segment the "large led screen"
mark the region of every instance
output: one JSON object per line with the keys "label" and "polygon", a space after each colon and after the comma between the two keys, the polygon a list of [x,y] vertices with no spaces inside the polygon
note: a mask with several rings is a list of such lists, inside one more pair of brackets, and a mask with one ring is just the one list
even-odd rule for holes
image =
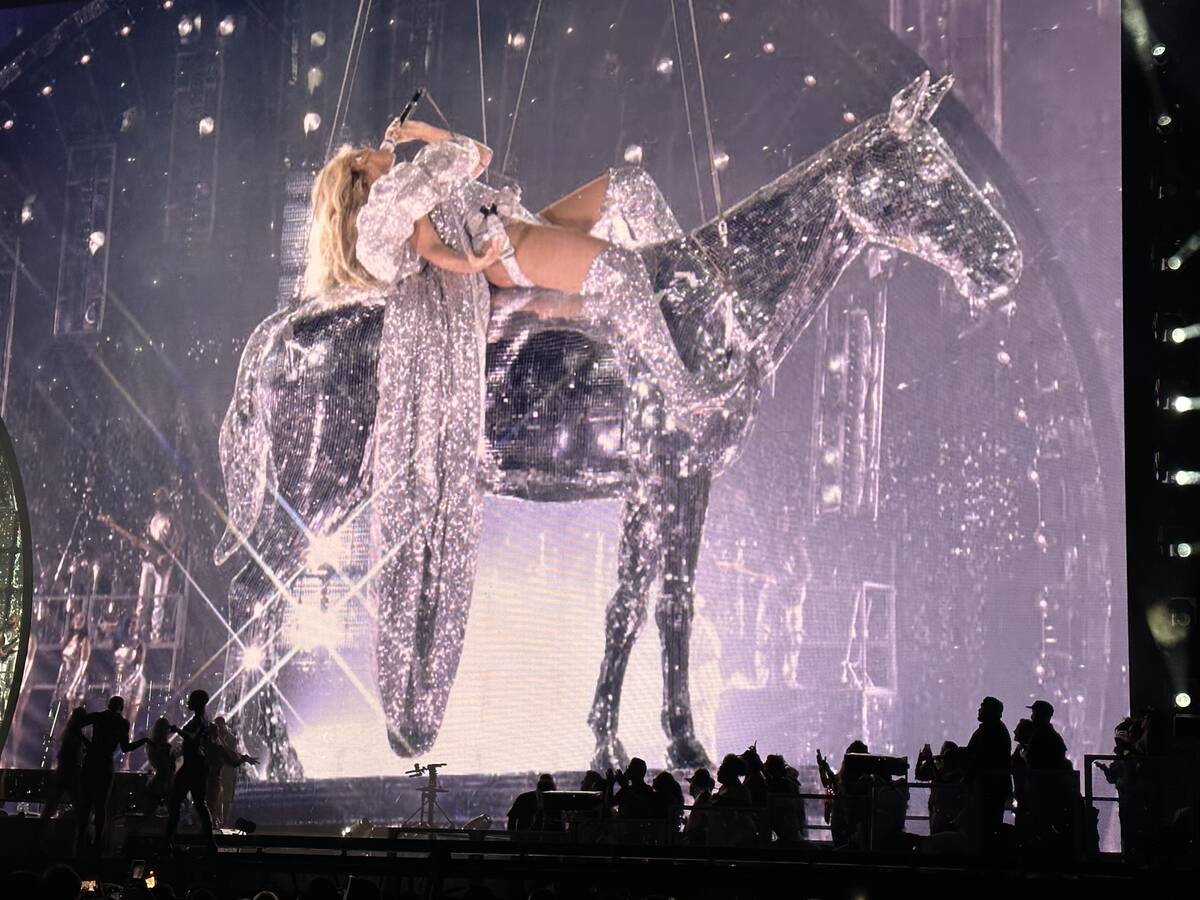
{"label": "large led screen", "polygon": [[[1118,3],[1102,0],[1009,3],[906,0],[482,2],[424,2],[228,4],[222,19],[161,2],[60,4],[61,25],[10,47],[0,83],[3,231],[4,414],[25,476],[33,527],[36,612],[9,763],[47,766],[69,709],[122,693],[138,734],[195,687],[207,688],[270,782],[403,773],[415,761],[442,761],[459,774],[599,769],[638,754],[655,767],[691,768],[754,743],[801,766],[860,737],[876,752],[913,756],[923,743],[967,739],[983,695],[999,696],[1011,726],[1035,698],[1049,699],[1073,755],[1102,751],[1127,702],[1122,502]],[[417,263],[389,301],[300,296],[314,175],[342,144],[371,147],[418,88],[414,118],[485,142],[494,153],[478,184],[535,212],[602,176],[604,238],[640,267],[641,295],[614,297],[615,278],[592,283],[602,323],[558,293],[466,289]],[[706,379],[714,398],[696,424],[672,404],[672,365]],[[462,239],[461,223],[438,215],[445,242]]]}

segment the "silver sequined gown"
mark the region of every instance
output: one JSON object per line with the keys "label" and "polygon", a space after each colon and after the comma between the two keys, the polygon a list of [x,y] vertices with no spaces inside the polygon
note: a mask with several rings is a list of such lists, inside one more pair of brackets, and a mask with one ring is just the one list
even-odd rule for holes
{"label": "silver sequined gown", "polygon": [[415,220],[428,213],[443,242],[457,250],[463,247],[467,201],[465,189],[480,161],[476,144],[463,138],[427,145],[412,163],[398,163],[374,183],[358,219],[357,259],[378,279],[395,285],[387,301],[378,363],[379,397],[375,422],[371,545],[373,578],[370,591],[378,612],[376,647],[379,690],[393,749],[406,756],[432,745],[457,667],[475,575],[481,516],[481,492],[477,482],[482,442],[484,357],[490,301],[489,285],[482,274],[455,274],[422,263],[408,243]]}

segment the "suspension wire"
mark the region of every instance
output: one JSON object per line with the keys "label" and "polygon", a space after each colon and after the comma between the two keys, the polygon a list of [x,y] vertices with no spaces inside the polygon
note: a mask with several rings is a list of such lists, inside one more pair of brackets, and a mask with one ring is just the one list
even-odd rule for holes
{"label": "suspension wire", "polygon": [[486,94],[485,89],[483,45],[483,38],[481,16],[480,0],[476,0],[477,40],[479,75],[480,107],[481,115],[481,142],[487,146]]}
{"label": "suspension wire", "polygon": [[686,75],[686,67],[680,39],[676,9],[676,0],[669,0],[671,8],[672,20],[676,50],[679,61],[680,77],[686,121],[698,200],[702,223],[706,218],[706,212],[696,152],[693,123],[690,106]]}
{"label": "suspension wire", "polygon": [[722,198],[719,177],[716,166],[710,114],[706,95],[703,64],[701,59],[693,0],[687,0],[701,96],[709,157],[709,165],[715,202],[717,206],[718,228],[723,244],[727,244],[727,227],[724,215],[724,206]]}
{"label": "suspension wire", "polygon": [[354,54],[353,66],[346,90],[345,105],[342,115],[342,121],[338,125],[339,131],[344,126],[345,120],[348,116],[354,87],[357,79],[357,74],[361,60],[363,48],[365,44],[365,38],[368,28],[368,24],[374,0],[367,0],[365,12],[363,16],[359,42],[358,46]]}
{"label": "suspension wire", "polygon": [[430,90],[426,87],[422,99],[430,104],[445,126],[447,130],[454,131],[448,119],[443,112],[432,95]]}
{"label": "suspension wire", "polygon": [[351,36],[351,40],[332,122],[329,131],[329,139],[327,143],[326,158],[330,157],[339,128],[339,119],[343,117],[343,105],[347,98],[347,89],[351,79],[352,65],[356,72],[354,64],[357,53],[361,51],[362,37],[365,33],[365,20],[364,11],[373,0],[359,0],[356,16]]}
{"label": "suspension wire", "polygon": [[542,0],[538,0],[536,8],[521,79],[511,125],[508,134],[505,151],[500,171],[502,175],[507,173],[512,141],[514,136],[518,120],[531,57],[535,42],[542,4]]}

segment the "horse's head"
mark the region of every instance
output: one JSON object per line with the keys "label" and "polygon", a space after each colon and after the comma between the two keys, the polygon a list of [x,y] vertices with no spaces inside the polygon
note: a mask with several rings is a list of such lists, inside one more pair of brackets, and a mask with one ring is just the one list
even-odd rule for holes
{"label": "horse's head", "polygon": [[952,278],[958,291],[977,308],[1008,294],[1020,276],[1023,260],[1012,229],[964,172],[946,142],[929,120],[953,84],[950,75],[932,83],[927,71],[893,97],[889,112],[870,119],[844,139],[846,156],[837,179],[836,195],[840,206],[865,240],[906,252],[938,266]]}

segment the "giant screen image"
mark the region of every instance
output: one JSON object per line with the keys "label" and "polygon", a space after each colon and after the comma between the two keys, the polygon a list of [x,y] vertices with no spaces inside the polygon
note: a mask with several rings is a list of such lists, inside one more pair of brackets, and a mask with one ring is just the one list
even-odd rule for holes
{"label": "giant screen image", "polygon": [[[1127,706],[1121,433],[1119,3],[1104,1],[856,0],[585,2],[230,2],[217,14],[179,2],[95,2],[42,9],[59,22],[0,74],[3,234],[4,408],[31,509],[34,593],[25,673],[5,762],[46,766],[70,709],[121,693],[137,734],[202,686],[260,762],[250,776],[265,783],[391,775],[433,760],[462,775],[601,769],[640,755],[654,767],[692,768],[753,743],[802,767],[860,737],[876,752],[913,756],[923,743],[966,739],[981,696],[998,695],[1013,723],[1034,698],[1050,699],[1073,754],[1108,750],[1108,727]],[[535,212],[602,175],[605,196],[592,231],[644,264],[654,307],[614,301],[603,323],[541,289],[494,289],[474,323],[487,354],[476,384],[483,422],[436,402],[462,309],[439,330],[413,334],[403,305],[301,296],[314,175],[342,144],[371,147],[418,89],[413,117],[489,145],[491,165],[458,200],[497,198]],[[694,420],[678,410],[633,309],[660,309],[673,354],[716,397]],[[384,418],[426,416],[402,447]],[[423,553],[409,553],[411,530],[425,528]]]}

